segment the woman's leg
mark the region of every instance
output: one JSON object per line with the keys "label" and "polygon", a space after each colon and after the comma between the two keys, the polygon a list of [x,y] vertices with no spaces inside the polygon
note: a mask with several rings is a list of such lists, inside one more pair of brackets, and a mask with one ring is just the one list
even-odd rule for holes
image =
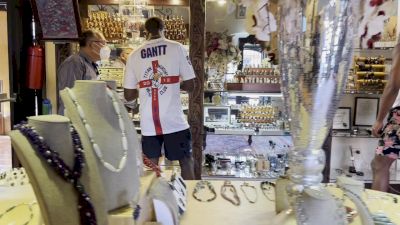
{"label": "woman's leg", "polygon": [[396,159],[388,157],[389,156],[379,155],[375,155],[374,159],[371,162],[371,166],[373,174],[373,178],[372,189],[375,190],[386,192],[388,191],[390,174],[390,168],[392,164]]}

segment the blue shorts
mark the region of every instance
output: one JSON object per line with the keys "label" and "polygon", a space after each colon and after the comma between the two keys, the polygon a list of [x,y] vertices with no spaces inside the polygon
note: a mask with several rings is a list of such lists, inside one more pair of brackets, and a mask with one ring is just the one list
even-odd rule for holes
{"label": "blue shorts", "polygon": [[156,158],[161,157],[161,148],[164,143],[165,157],[169,160],[179,160],[185,157],[190,157],[192,153],[192,138],[191,134],[190,129],[185,129],[187,130],[180,131],[173,133],[161,135],[151,136],[142,136],[142,150],[145,155],[149,158]]}

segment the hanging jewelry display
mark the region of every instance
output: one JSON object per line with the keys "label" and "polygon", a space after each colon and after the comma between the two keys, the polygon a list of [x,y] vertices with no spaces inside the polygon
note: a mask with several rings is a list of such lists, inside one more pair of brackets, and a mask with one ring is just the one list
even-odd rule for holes
{"label": "hanging jewelry display", "polygon": [[94,151],[97,156],[99,160],[104,166],[104,167],[113,172],[120,172],[125,166],[127,159],[128,147],[128,143],[126,135],[125,127],[120,110],[118,103],[112,91],[106,88],[107,95],[111,99],[114,110],[118,119],[119,126],[121,131],[122,147],[123,153],[117,168],[112,165],[104,160],[103,156],[103,152],[100,147],[95,141],[95,140],[92,128],[88,123],[83,109],[79,103],[72,89],[66,88],[67,92],[69,96],[72,100],[76,107],[79,114],[80,118],[83,123],[88,135]]}
{"label": "hanging jewelry display", "polygon": [[271,201],[275,201],[275,199],[268,195],[272,193],[270,191],[275,189],[275,184],[271,182],[267,181],[263,181],[260,183],[260,187],[264,196],[269,200]]}
{"label": "hanging jewelry display", "polygon": [[61,159],[59,153],[51,149],[45,141],[43,137],[38,134],[36,130],[25,122],[15,126],[15,129],[17,129],[29,140],[34,149],[55,171],[59,175],[66,181],[72,184],[78,194],[78,206],[77,206],[80,216],[80,221],[81,225],[97,225],[97,223],[94,209],[89,196],[85,191],[83,184],[79,180],[81,176],[83,167],[85,166],[84,153],[80,138],[74,127],[70,124],[70,130],[74,151],[74,164],[72,169]]}
{"label": "hanging jewelry display", "polygon": [[[244,183],[240,185],[240,188],[244,195],[247,200],[251,203],[255,203],[257,200],[257,191],[255,186],[248,184],[250,183],[245,182]],[[249,189],[253,189],[254,191],[254,200],[251,200],[245,190],[246,188]]]}
{"label": "hanging jewelry display", "polygon": [[[210,202],[216,199],[217,195],[215,190],[211,183],[208,181],[202,180],[197,182],[192,194],[193,198],[197,200],[197,201],[204,202]],[[212,193],[212,197],[211,197],[207,199],[202,199],[197,196],[197,193],[201,190],[206,188],[206,186],[211,193]]]}
{"label": "hanging jewelry display", "polygon": [[34,216],[34,215],[32,207],[38,203],[35,201],[31,203],[22,203],[11,207],[7,209],[2,213],[0,215],[0,222],[4,216],[13,211],[13,210],[22,206],[27,206],[29,210],[30,216],[29,214],[29,219],[25,222],[20,225],[28,225],[32,220]]}
{"label": "hanging jewelry display", "polygon": [[[233,205],[238,206],[240,205],[240,199],[237,193],[235,186],[229,181],[225,181],[223,185],[221,187],[221,196],[226,200],[232,203]],[[229,191],[233,193],[233,197],[234,199],[229,198],[225,193],[228,188],[229,190]]]}

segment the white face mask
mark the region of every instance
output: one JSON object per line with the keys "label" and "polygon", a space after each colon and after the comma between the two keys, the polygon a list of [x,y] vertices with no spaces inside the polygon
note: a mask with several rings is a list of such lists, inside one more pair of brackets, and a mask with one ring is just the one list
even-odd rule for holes
{"label": "white face mask", "polygon": [[100,58],[103,62],[103,60],[108,60],[110,57],[111,50],[110,47],[109,47],[107,45],[103,46],[100,50]]}

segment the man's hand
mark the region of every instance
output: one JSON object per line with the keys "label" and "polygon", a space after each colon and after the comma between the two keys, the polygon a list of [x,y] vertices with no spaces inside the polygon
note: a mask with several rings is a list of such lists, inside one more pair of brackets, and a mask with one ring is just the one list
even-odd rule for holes
{"label": "man's hand", "polygon": [[382,130],[383,126],[383,122],[381,121],[376,121],[374,125],[372,127],[372,135],[376,137],[381,137],[383,131]]}

